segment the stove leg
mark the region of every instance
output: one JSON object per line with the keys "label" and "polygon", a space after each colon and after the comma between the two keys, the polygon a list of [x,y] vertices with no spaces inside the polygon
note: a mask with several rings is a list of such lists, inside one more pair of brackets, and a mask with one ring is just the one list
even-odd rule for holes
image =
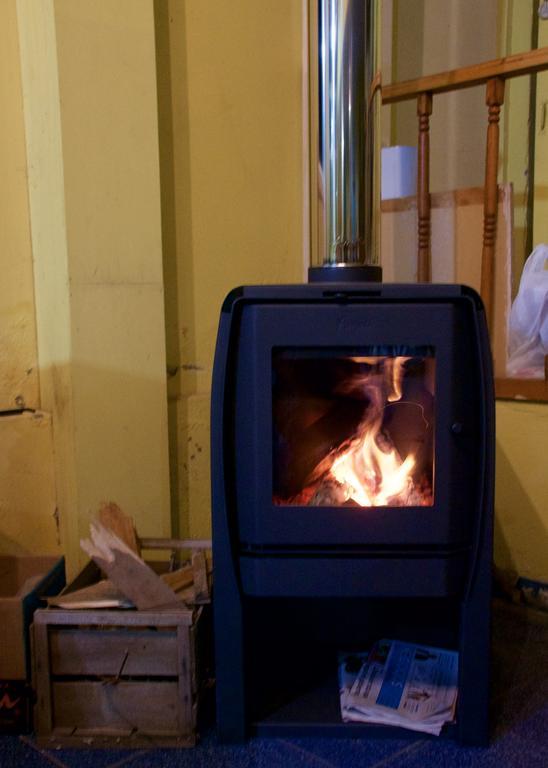
{"label": "stove leg", "polygon": [[490,673],[491,609],[491,562],[486,553],[483,557],[470,595],[461,608],[461,617],[459,671],[459,695],[458,708],[459,742],[474,746],[487,746],[489,742],[489,695]]}
{"label": "stove leg", "polygon": [[244,662],[243,617],[241,598],[235,581],[229,577],[216,583],[214,598],[215,629],[216,683],[216,715],[218,740],[223,743],[243,743],[246,739],[246,708]]}

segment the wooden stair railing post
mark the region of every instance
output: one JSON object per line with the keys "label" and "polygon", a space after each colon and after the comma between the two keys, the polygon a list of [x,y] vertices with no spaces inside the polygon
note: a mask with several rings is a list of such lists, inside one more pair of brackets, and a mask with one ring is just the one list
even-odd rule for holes
{"label": "wooden stair railing post", "polygon": [[498,200],[499,121],[501,107],[504,101],[504,88],[505,82],[503,78],[497,77],[488,80],[486,90],[486,103],[488,107],[488,120],[485,169],[484,208],[483,241],[481,272],[481,294],[485,307],[488,326],[492,333],[494,306],[495,254]]}
{"label": "wooden stair railing post", "polygon": [[431,229],[429,178],[430,153],[429,138],[429,119],[432,112],[432,94],[428,92],[418,94],[417,103],[417,115],[419,119],[417,191],[418,241],[417,278],[419,282],[431,282],[431,245],[430,241]]}

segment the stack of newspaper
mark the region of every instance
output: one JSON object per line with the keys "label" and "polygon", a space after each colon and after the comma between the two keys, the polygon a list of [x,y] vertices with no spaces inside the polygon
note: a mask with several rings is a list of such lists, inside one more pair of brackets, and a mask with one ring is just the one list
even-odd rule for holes
{"label": "stack of newspaper", "polygon": [[342,718],[344,722],[354,721],[392,725],[438,735],[445,723],[454,721],[458,687],[458,652],[384,639],[377,642],[370,652],[358,654],[341,654],[339,661],[339,676]]}

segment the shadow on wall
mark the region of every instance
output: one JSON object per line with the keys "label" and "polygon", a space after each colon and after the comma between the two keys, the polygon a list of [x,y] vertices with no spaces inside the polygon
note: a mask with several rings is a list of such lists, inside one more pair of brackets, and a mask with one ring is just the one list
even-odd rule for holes
{"label": "shadow on wall", "polygon": [[49,414],[39,411],[26,410],[19,413],[2,414],[0,421],[0,444],[2,448],[0,455],[0,553],[19,554],[52,554],[60,551],[54,466],[52,420]]}
{"label": "shadow on wall", "polygon": [[[20,555],[43,554],[43,550],[35,551],[30,547],[22,545],[19,541],[3,535],[0,531],[0,554],[13,555]],[[49,550],[45,552],[49,555]]]}
{"label": "shadow on wall", "polygon": [[548,578],[546,555],[548,551],[548,530],[541,516],[542,511],[537,508],[515,467],[507,454],[503,441],[497,438],[496,453],[496,474],[494,556],[496,565],[503,569],[516,571],[519,575],[543,581]]}

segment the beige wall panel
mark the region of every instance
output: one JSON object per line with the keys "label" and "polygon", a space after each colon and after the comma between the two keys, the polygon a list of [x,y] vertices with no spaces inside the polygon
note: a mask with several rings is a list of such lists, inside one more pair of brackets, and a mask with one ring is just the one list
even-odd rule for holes
{"label": "beige wall panel", "polygon": [[0,126],[0,256],[0,411],[24,407],[36,408],[40,406],[34,309],[34,295],[27,182],[27,169],[16,7],[15,0],[4,0],[0,5],[0,111],[2,116]]}
{"label": "beige wall panel", "polygon": [[3,416],[0,420],[0,443],[2,447],[0,454],[0,553],[54,554],[60,552],[59,534],[56,519],[56,499],[53,458],[52,423],[49,415],[39,411],[31,414],[27,412],[17,415]]}
{"label": "beige wall panel", "polygon": [[[384,201],[381,205],[382,236],[381,241],[381,261],[383,269],[383,282],[417,282],[417,220],[416,197]],[[455,282],[455,207],[454,196],[450,193],[438,193],[432,197],[431,221],[432,282]]]}
{"label": "beige wall panel", "polygon": [[432,282],[448,283],[455,282],[455,266],[457,262],[456,245],[456,208],[452,200],[448,200],[444,197],[432,210],[431,246],[432,252],[432,259],[431,270]]}
{"label": "beige wall panel", "polygon": [[[417,282],[417,210],[415,197],[398,199],[385,201],[381,204],[382,232],[382,253],[383,281],[388,282]],[[451,283],[456,282],[457,201],[458,193],[435,193],[431,200],[431,260],[432,282]]]}
{"label": "beige wall panel", "polygon": [[397,207],[385,202],[381,203],[381,262],[384,282],[416,282],[417,276],[417,214],[415,200],[408,198],[404,201],[398,201]]}

